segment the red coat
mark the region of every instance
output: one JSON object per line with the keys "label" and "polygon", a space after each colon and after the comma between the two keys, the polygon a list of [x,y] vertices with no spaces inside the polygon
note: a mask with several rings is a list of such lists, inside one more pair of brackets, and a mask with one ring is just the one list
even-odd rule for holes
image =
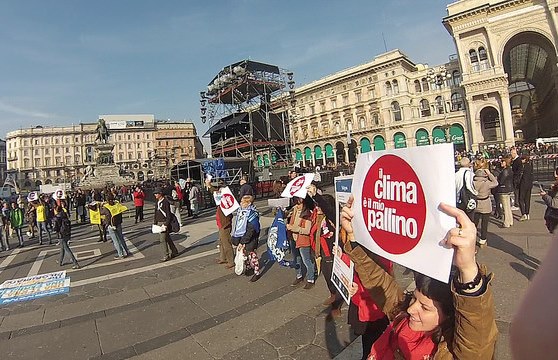
{"label": "red coat", "polygon": [[134,202],[134,206],[144,206],[144,202],[145,196],[144,192],[140,190],[141,191],[135,191],[133,192]]}

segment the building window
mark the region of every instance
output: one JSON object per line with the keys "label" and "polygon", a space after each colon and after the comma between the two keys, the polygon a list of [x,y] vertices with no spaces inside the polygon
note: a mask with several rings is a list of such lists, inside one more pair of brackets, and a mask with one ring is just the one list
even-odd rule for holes
{"label": "building window", "polygon": [[471,49],[469,52],[469,57],[471,65],[472,71],[477,72],[480,70],[479,64],[479,60],[477,52],[475,49]]}
{"label": "building window", "polygon": [[461,77],[459,71],[456,70],[452,72],[452,81],[454,86],[459,86],[461,82]]}
{"label": "building window", "polygon": [[422,88],[423,91],[429,91],[429,84],[427,79],[426,78],[422,78],[421,80]]}
{"label": "building window", "polygon": [[461,94],[459,93],[453,93],[451,96],[451,106],[452,111],[456,111],[463,110],[464,108],[463,99]]}
{"label": "building window", "polygon": [[415,80],[414,83],[415,87],[415,91],[416,93],[420,93],[422,92],[421,85],[419,80]]}
{"label": "building window", "polygon": [[137,149],[141,149],[141,144],[139,143],[137,143]]}
{"label": "building window", "polygon": [[346,121],[346,125],[347,131],[352,131],[353,129],[352,121],[351,120],[347,120],[349,121]]}
{"label": "building window", "polygon": [[314,105],[310,105],[310,115],[315,115],[315,107]]}
{"label": "building window", "polygon": [[320,112],[324,112],[326,111],[325,102],[320,102]]}
{"label": "building window", "polygon": [[486,49],[483,47],[479,47],[478,51],[479,61],[479,66],[480,70],[484,70],[489,68],[489,63]]}
{"label": "building window", "polygon": [[362,96],[360,92],[355,92],[356,100],[357,102],[361,102],[362,100]]}
{"label": "building window", "polygon": [[391,96],[392,94],[392,86],[390,82],[389,81],[385,83],[385,87],[386,93],[387,96]]}
{"label": "building window", "polygon": [[77,155],[74,156],[74,160],[76,164],[80,164],[81,160],[81,159],[80,155],[75,154]]}
{"label": "building window", "polygon": [[24,156],[28,156],[29,155],[29,151],[26,149],[23,151],[24,155]]}
{"label": "building window", "polygon": [[374,89],[372,88],[368,90],[368,95],[370,96],[368,96],[370,100],[374,99],[375,97],[374,93]]}
{"label": "building window", "polygon": [[362,118],[361,116],[359,120],[360,122],[360,128],[362,129],[366,128],[366,120],[364,116],[362,116]]}
{"label": "building window", "polygon": [[129,133],[127,136],[128,141],[129,140],[131,140],[131,136]]}
{"label": "building window", "polygon": [[28,159],[24,159],[24,168],[29,168],[30,166],[30,160]]}
{"label": "building window", "polygon": [[129,154],[128,152],[128,160],[131,160],[133,156],[134,155],[130,152]]}
{"label": "building window", "polygon": [[444,114],[444,104],[443,100],[441,96],[437,96],[435,100],[435,105],[437,114]]}
{"label": "building window", "polygon": [[59,154],[60,153],[60,149],[59,148],[55,148],[55,154]]}
{"label": "building window", "polygon": [[395,95],[399,93],[398,81],[397,80],[393,80],[392,82],[393,94]]}
{"label": "building window", "polygon": [[142,159],[142,153],[141,152],[137,152],[137,159],[140,160]]}
{"label": "building window", "polygon": [[40,159],[36,158],[35,160],[34,158],[34,166],[36,167],[40,167]]}
{"label": "building window", "polygon": [[50,158],[45,158],[44,160],[45,166],[48,166],[46,167],[50,166]]}
{"label": "building window", "polygon": [[401,109],[399,103],[396,101],[395,101],[391,103],[391,108],[393,116],[393,119],[396,121],[401,121],[402,119]]}
{"label": "building window", "polygon": [[431,116],[431,112],[430,107],[428,100],[424,99],[423,98],[420,102],[420,111],[421,117],[424,117]]}
{"label": "building window", "polygon": [[332,109],[336,109],[337,107],[336,100],[337,99],[333,98],[331,100],[331,107]]}
{"label": "building window", "polygon": [[39,145],[39,140],[37,139],[35,139],[35,145]]}
{"label": "building window", "polygon": [[43,151],[45,151],[45,155],[49,155],[50,152],[48,148],[44,148],[46,149]]}
{"label": "building window", "polygon": [[374,125],[378,126],[379,124],[379,115],[376,113],[374,113],[373,116]]}
{"label": "building window", "polygon": [[348,106],[349,104],[349,99],[348,95],[344,95],[342,99],[343,99],[343,106]]}
{"label": "building window", "polygon": [[65,153],[70,153],[70,148],[66,147],[65,149]]}

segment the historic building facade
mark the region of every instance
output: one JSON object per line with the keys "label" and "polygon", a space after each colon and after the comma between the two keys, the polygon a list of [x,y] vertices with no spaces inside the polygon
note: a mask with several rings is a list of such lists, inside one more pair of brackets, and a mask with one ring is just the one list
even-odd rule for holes
{"label": "historic building facade", "polygon": [[459,62],[454,58],[444,65],[432,67],[414,63],[398,49],[374,57],[373,61],[350,68],[297,88],[291,106],[290,132],[295,160],[307,167],[354,162],[357,154],[375,150],[426,145],[436,143],[453,142],[457,149],[470,147],[464,99]]}
{"label": "historic building facade", "polygon": [[6,145],[6,141],[2,139],[0,139],[0,184],[4,184],[5,178],[6,180],[7,168],[7,160]]}
{"label": "historic building facade", "polygon": [[[7,172],[15,174],[20,187],[30,189],[42,184],[76,182],[82,177],[88,165],[95,166],[96,161],[95,146],[97,123],[83,123],[78,125],[55,127],[44,127],[40,126],[8,132],[6,140],[7,162]],[[181,123],[155,120],[154,115],[101,115],[98,119],[104,119],[110,133],[109,142],[115,145],[113,151],[114,162],[120,166],[121,171],[140,181],[153,177],[163,176],[175,164],[183,160],[199,157],[201,146],[193,123]],[[177,145],[167,145],[167,140],[162,140],[168,133],[173,133],[183,138],[176,138]],[[169,147],[173,149],[175,156],[165,152]],[[188,144],[192,144],[194,151],[190,151]],[[160,169],[160,163],[164,163],[164,167]],[[166,159],[170,159],[168,163],[161,160]]]}
{"label": "historic building facade", "polygon": [[518,141],[527,141],[532,142],[539,137],[558,136],[558,104],[557,91],[558,77],[556,45],[558,31],[557,24],[558,0],[463,0],[447,5],[448,16],[442,22],[454,39],[463,77],[462,85],[464,89],[467,105],[466,110],[470,119],[468,130],[469,140],[474,149],[485,146],[511,145]]}

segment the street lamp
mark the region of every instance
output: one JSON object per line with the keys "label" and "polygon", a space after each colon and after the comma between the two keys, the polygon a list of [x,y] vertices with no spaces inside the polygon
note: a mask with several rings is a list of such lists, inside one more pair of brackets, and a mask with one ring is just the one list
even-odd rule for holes
{"label": "street lamp", "polygon": [[[448,73],[446,67],[441,65],[436,72],[433,68],[429,68],[427,72],[427,78],[430,83],[436,86],[436,88],[440,90],[440,97],[442,104],[442,109],[444,116],[444,124],[440,126],[443,131],[446,138],[446,142],[451,142],[451,136],[449,131],[451,126],[447,121],[447,110],[444,96],[442,90],[442,86],[445,82],[447,80],[451,79],[451,74]],[[435,109],[438,113],[440,108],[438,103],[436,105],[437,109]]]}

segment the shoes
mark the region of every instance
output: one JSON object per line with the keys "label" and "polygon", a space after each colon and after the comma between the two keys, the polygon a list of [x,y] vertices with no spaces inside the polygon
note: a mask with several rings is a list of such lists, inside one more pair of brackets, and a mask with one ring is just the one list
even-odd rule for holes
{"label": "shoes", "polygon": [[303,280],[303,277],[298,278],[298,276],[292,284],[290,285],[294,287],[294,286],[298,286]]}
{"label": "shoes", "polygon": [[487,242],[487,240],[485,239],[479,239],[478,241],[477,239],[477,244],[481,247],[482,247],[486,246]]}
{"label": "shoes", "polygon": [[528,219],[527,215],[522,215],[519,220],[520,221],[524,221],[528,220]]}
{"label": "shoes", "polygon": [[170,256],[170,258],[174,258],[178,256],[178,253],[172,253]]}
{"label": "shoes", "polygon": [[118,255],[115,255],[114,258],[115,259],[119,259],[122,258]]}
{"label": "shoes", "polygon": [[71,268],[74,269],[79,269],[82,268],[78,265],[75,265]]}
{"label": "shoes", "polygon": [[306,282],[305,286],[304,287],[305,290],[308,290],[314,287],[315,283],[313,282]]}
{"label": "shoes", "polygon": [[531,215],[527,214],[526,215],[527,220],[530,220],[530,216]]}
{"label": "shoes", "polygon": [[250,282],[256,282],[261,276],[261,274],[255,274],[251,277]]}
{"label": "shoes", "polygon": [[160,262],[166,262],[170,260],[172,258],[169,256],[167,256],[165,257],[161,259],[160,258]]}
{"label": "shoes", "polygon": [[336,296],[335,294],[331,294],[322,304],[322,305],[327,306],[332,305],[335,300]]}

